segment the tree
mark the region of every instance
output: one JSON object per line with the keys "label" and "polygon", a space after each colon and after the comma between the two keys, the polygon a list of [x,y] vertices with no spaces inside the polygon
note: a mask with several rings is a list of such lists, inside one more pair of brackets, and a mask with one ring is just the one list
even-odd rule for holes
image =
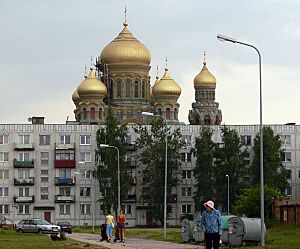
{"label": "tree", "polygon": [[[278,189],[283,193],[288,185],[287,184],[288,171],[284,167],[282,163],[282,156],[284,152],[281,148],[282,144],[279,135],[275,135],[273,131],[270,127],[263,127],[263,155],[264,177],[264,184],[265,184]],[[254,185],[260,183],[260,134],[257,134],[254,140],[254,148],[253,146],[254,154],[254,158],[251,167],[251,172],[252,184]]]}
{"label": "tree", "polygon": [[[160,120],[153,120],[150,126],[146,126],[140,127],[135,130],[139,136],[136,142],[137,147],[140,151],[138,158],[140,163],[139,167],[140,167],[139,173],[142,180],[141,184],[142,188],[141,191],[142,193],[141,198],[143,202],[148,204],[152,211],[153,218],[157,221],[160,221],[163,225],[164,203],[164,187],[165,165],[165,138],[167,134],[167,151],[168,155],[167,162],[167,167],[168,199],[172,199],[171,192],[172,187],[176,186],[178,182],[178,177],[181,163],[179,150],[182,146],[182,143],[180,139],[181,135],[179,128],[172,133],[168,127],[166,133],[166,125],[164,121],[159,119]],[[172,197],[176,199],[176,196]]]}
{"label": "tree", "polygon": [[194,192],[194,196],[195,208],[197,212],[203,209],[203,204],[208,200],[214,197],[214,192],[213,187],[215,184],[213,168],[213,164],[215,144],[211,139],[213,132],[211,128],[207,127],[203,127],[199,136],[200,137],[196,137],[195,144],[194,156],[196,157],[196,163],[193,172],[193,174],[196,180],[196,185],[195,183],[196,191]]}
{"label": "tree", "polygon": [[117,173],[118,159],[116,150],[112,148],[101,148],[99,144],[105,144],[119,148],[120,169],[121,195],[121,201],[126,198],[128,191],[128,178],[126,172],[124,161],[125,151],[126,153],[126,147],[127,129],[125,125],[120,125],[117,119],[114,117],[112,109],[109,107],[105,122],[105,126],[97,131],[97,138],[96,136],[97,147],[95,151],[96,165],[95,171],[93,173],[94,177],[98,179],[100,191],[103,195],[102,205],[101,207],[104,213],[112,209],[117,210],[118,196],[118,180]]}
{"label": "tree", "polygon": [[244,178],[248,172],[246,160],[245,159],[248,155],[247,151],[242,149],[241,141],[239,135],[235,130],[230,130],[228,127],[224,126],[221,130],[221,135],[223,143],[220,144],[216,144],[215,155],[216,160],[214,170],[215,179],[216,201],[218,204],[222,204],[223,207],[227,207],[227,184],[228,184],[226,175],[230,176],[229,177],[230,183],[230,192],[229,190],[230,198],[230,204],[235,203],[236,199],[240,192],[246,185]]}
{"label": "tree", "polygon": [[[253,187],[245,189],[241,195],[239,196],[237,201],[234,206],[234,210],[236,214],[242,215],[246,215],[248,217],[260,217],[260,187],[258,184]],[[272,208],[273,200],[276,199],[280,199],[284,198],[284,197],[278,189],[265,185],[264,188],[264,200],[265,214],[265,218],[266,224],[270,224],[270,223],[272,219]]]}

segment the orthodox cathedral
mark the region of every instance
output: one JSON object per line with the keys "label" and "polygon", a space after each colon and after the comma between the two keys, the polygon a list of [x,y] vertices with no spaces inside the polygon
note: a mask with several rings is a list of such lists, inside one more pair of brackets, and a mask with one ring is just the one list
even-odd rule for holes
{"label": "orthodox cathedral", "polygon": [[[142,43],[130,32],[125,18],[122,30],[117,37],[104,47],[99,57],[96,59],[95,68],[91,68],[89,74],[79,85],[72,95],[72,99],[76,107],[74,111],[76,121],[82,124],[102,124],[105,120],[105,115],[108,106],[111,106],[116,117],[119,121],[126,124],[130,123],[143,124],[144,122],[141,112],[150,112],[156,115],[164,116],[169,124],[174,124],[179,123],[178,116],[180,104],[178,102],[181,92],[181,86],[172,78],[166,64],[164,75],[160,78],[156,75],[155,83],[151,84],[150,72],[151,55],[149,49]],[[222,118],[222,114],[218,104],[215,100],[216,78],[209,72],[204,57],[203,68],[194,78],[195,100],[189,113],[189,122],[193,125],[217,125],[221,124]]]}

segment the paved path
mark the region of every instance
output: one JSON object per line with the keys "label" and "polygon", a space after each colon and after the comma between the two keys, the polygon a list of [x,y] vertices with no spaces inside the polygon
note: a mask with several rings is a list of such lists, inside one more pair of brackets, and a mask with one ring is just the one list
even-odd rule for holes
{"label": "paved path", "polygon": [[74,234],[68,234],[67,237],[84,242],[88,242],[87,243],[100,245],[103,247],[111,249],[204,249],[204,247],[199,245],[181,244],[173,243],[169,242],[157,241],[147,239],[139,238],[127,237],[125,243],[115,242],[117,243],[111,242],[109,243],[105,241],[100,242],[99,240],[100,236],[98,235],[92,234],[76,233],[72,233]]}

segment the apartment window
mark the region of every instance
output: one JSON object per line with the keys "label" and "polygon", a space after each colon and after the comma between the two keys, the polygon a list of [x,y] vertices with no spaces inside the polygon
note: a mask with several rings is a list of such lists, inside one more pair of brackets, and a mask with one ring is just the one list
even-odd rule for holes
{"label": "apartment window", "polygon": [[241,138],[241,144],[247,146],[251,146],[251,136],[249,135],[242,135]]}
{"label": "apartment window", "polygon": [[28,135],[19,135],[19,143],[22,144],[29,144],[30,138],[30,136]]}
{"label": "apartment window", "polygon": [[291,170],[287,170],[287,179],[291,179]]}
{"label": "apartment window", "polygon": [[41,178],[41,182],[44,183],[48,183],[49,181],[49,177],[47,176],[42,176]]}
{"label": "apartment window", "polygon": [[291,189],[292,191],[291,186],[287,186],[286,191],[285,189],[285,193],[287,196],[291,196]]}
{"label": "apartment window", "polygon": [[71,136],[69,135],[61,135],[60,138],[60,143],[63,144],[70,144],[71,142]]}
{"label": "apartment window", "polygon": [[90,145],[91,143],[91,136],[89,135],[81,135],[80,138],[80,145]]}
{"label": "apartment window", "polygon": [[50,145],[50,135],[39,135],[39,145]]}
{"label": "apartment window", "polygon": [[71,206],[68,204],[64,205],[60,205],[60,214],[63,215],[70,215],[71,213]]}
{"label": "apartment window", "polygon": [[91,212],[91,204],[80,204],[80,214],[90,214]]}
{"label": "apartment window", "polygon": [[182,161],[185,162],[191,162],[192,154],[190,153],[183,153],[181,154],[182,156]]}
{"label": "apartment window", "polygon": [[9,214],[9,204],[0,204],[0,214]]}
{"label": "apartment window", "polygon": [[167,214],[171,214],[172,212],[172,206],[171,205],[167,205]]}
{"label": "apartment window", "polygon": [[70,196],[71,194],[71,188],[69,187],[60,187],[59,190],[59,195],[64,196]]}
{"label": "apartment window", "polygon": [[29,179],[30,177],[30,169],[18,169],[18,179]]}
{"label": "apartment window", "polygon": [[291,152],[284,152],[282,156],[282,161],[285,162],[291,162]]}
{"label": "apartment window", "polygon": [[9,153],[7,152],[0,152],[0,162],[8,162],[9,160]]}
{"label": "apartment window", "polygon": [[29,197],[29,188],[19,188],[19,196],[22,197]]}
{"label": "apartment window", "polygon": [[48,193],[48,187],[41,187],[40,190],[41,193]]}
{"label": "apartment window", "polygon": [[91,162],[91,153],[90,152],[86,153],[87,152],[81,152],[80,155],[80,161],[83,162]]}
{"label": "apartment window", "polygon": [[92,170],[81,170],[81,177],[84,179],[91,179],[92,178],[91,171]]}
{"label": "apartment window", "polygon": [[48,166],[49,164],[49,152],[41,152],[41,165]]}
{"label": "apartment window", "polygon": [[191,135],[182,135],[181,140],[184,144],[186,146],[191,146],[191,139],[192,141]]}
{"label": "apartment window", "polygon": [[48,187],[41,187],[40,190],[41,196],[41,200],[48,200]]}
{"label": "apartment window", "polygon": [[75,151],[73,150],[58,150],[56,151],[56,155],[55,159],[58,160],[75,160]]}
{"label": "apartment window", "polygon": [[187,214],[191,213],[191,204],[185,204],[181,206],[181,213],[183,214]]}
{"label": "apartment window", "polygon": [[70,179],[71,177],[71,170],[70,168],[67,168],[63,169],[59,169],[59,178],[62,179]]}
{"label": "apartment window", "polygon": [[280,135],[280,138],[282,142],[282,145],[291,145],[291,135]]}
{"label": "apartment window", "polygon": [[7,170],[0,170],[0,179],[8,179],[9,175],[9,171]]}
{"label": "apartment window", "polygon": [[9,188],[7,187],[0,187],[0,197],[4,197],[8,196],[9,192]]}
{"label": "apartment window", "polygon": [[90,197],[91,195],[91,188],[89,187],[80,187],[80,196],[85,197]]}
{"label": "apartment window", "polygon": [[190,187],[183,187],[181,188],[182,192],[183,193],[181,193],[183,197],[188,197],[192,196],[192,188]]}
{"label": "apartment window", "polygon": [[9,142],[9,136],[7,135],[2,134],[1,136],[0,134],[0,144],[8,144]]}
{"label": "apartment window", "polygon": [[41,175],[48,175],[48,170],[41,170]]}
{"label": "apartment window", "polygon": [[126,214],[131,214],[132,210],[131,212],[131,205],[127,205],[126,208]]}
{"label": "apartment window", "polygon": [[18,207],[18,213],[21,214],[29,214],[29,212],[30,206],[26,204],[20,204]]}
{"label": "apartment window", "polygon": [[192,171],[190,170],[183,170],[182,173],[182,179],[191,179],[192,175]]}
{"label": "apartment window", "polygon": [[19,152],[18,155],[18,161],[30,161],[30,153],[28,152]]}

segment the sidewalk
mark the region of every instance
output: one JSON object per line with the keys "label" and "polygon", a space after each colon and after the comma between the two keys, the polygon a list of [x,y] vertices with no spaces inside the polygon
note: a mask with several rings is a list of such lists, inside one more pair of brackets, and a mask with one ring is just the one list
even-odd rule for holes
{"label": "sidewalk", "polygon": [[100,235],[92,234],[74,233],[72,234],[68,234],[67,237],[87,243],[100,245],[103,247],[111,249],[154,249],[152,248],[159,249],[204,249],[204,247],[199,245],[181,244],[159,241],[152,240],[140,238],[127,237],[125,242],[124,244],[119,242],[111,242],[109,243],[105,241],[99,242]]}

